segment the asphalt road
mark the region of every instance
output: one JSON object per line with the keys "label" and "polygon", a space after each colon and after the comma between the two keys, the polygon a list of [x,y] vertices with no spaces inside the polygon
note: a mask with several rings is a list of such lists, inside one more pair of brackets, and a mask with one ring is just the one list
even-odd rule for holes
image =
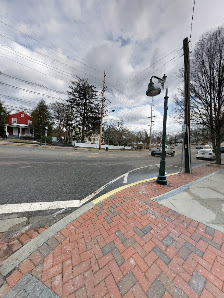
{"label": "asphalt road", "polygon": [[[109,151],[91,151],[72,149],[47,148],[39,147],[30,147],[10,145],[0,145],[0,183],[1,195],[0,204],[14,204],[40,202],[53,202],[58,201],[81,200],[93,193],[103,186],[115,179],[115,181],[107,186],[100,192],[95,197],[120,186],[141,180],[157,176],[160,159],[160,157],[152,157],[147,151],[134,151],[130,152],[126,151],[115,152]],[[181,153],[181,149],[175,148],[176,152],[175,158],[167,156],[166,161],[166,173],[178,172],[180,168]],[[196,150],[192,148],[192,165],[195,166],[207,163],[207,161],[199,161],[195,159]],[[116,180],[120,175],[124,176]]]}

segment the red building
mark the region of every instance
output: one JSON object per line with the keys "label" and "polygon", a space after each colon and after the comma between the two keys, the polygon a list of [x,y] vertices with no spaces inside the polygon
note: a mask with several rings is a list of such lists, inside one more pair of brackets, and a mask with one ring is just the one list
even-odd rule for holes
{"label": "red building", "polygon": [[32,125],[32,118],[27,114],[23,112],[19,112],[8,116],[6,120],[5,130],[6,134],[9,138],[32,137],[33,135],[29,126],[31,123]]}

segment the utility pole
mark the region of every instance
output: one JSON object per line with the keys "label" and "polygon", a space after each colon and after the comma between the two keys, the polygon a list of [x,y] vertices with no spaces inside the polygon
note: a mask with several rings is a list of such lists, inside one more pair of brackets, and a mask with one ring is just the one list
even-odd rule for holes
{"label": "utility pole", "polygon": [[190,135],[190,66],[189,49],[189,45],[188,38],[183,39],[184,60],[184,74],[185,94],[185,110],[184,129],[185,133],[184,138],[184,146],[185,166],[185,173],[190,173],[192,172],[191,165],[191,156]]}
{"label": "utility pole", "polygon": [[104,75],[103,86],[102,95],[102,99],[101,114],[101,119],[100,130],[99,145],[99,150],[101,150],[102,133],[103,119],[103,115],[104,103],[104,99],[105,85],[105,81],[106,75],[104,70]]}

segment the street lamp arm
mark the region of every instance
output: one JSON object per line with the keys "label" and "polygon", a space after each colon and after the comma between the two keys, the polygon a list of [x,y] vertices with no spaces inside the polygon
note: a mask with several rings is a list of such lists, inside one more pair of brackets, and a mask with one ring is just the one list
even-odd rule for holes
{"label": "street lamp arm", "polygon": [[159,80],[164,81],[164,80],[156,76],[152,76],[150,80],[151,82],[153,78],[155,78]]}
{"label": "street lamp arm", "polygon": [[166,80],[167,76],[164,74],[162,78],[156,77],[158,76],[153,76],[151,77],[150,82],[152,82],[152,78],[156,78],[159,82],[159,84],[160,82],[163,90],[164,88],[164,84]]}
{"label": "street lamp arm", "polygon": [[152,76],[150,80],[151,82],[152,78],[155,78],[161,81],[165,82],[167,77],[164,73],[164,76],[161,78],[160,78],[156,76]]}

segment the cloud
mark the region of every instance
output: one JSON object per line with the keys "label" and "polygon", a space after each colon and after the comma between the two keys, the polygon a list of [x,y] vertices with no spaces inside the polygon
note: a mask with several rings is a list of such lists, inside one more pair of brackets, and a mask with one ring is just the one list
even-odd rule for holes
{"label": "cloud", "polygon": [[[70,81],[78,76],[82,78],[86,78],[100,90],[102,90],[104,69],[106,73],[106,78],[108,106],[117,110],[112,117],[123,117],[126,126],[134,130],[149,128],[145,116],[149,109],[151,100],[145,94],[150,79],[152,75],[162,76],[166,73],[169,90],[169,111],[167,123],[167,129],[180,131],[180,126],[176,124],[172,116],[174,112],[174,96],[178,88],[182,83],[177,74],[179,68],[183,67],[182,45],[184,38],[190,35],[193,1],[179,0],[167,0],[155,1],[141,0],[137,1],[133,0],[108,1],[92,0],[85,1],[77,0],[63,0],[15,1],[1,0],[0,22],[5,22],[17,30],[14,30],[8,26],[0,23],[1,34],[5,35],[8,39],[0,35],[0,44],[9,47],[30,59],[5,51],[0,46],[1,66],[1,71],[19,78],[47,86],[52,89],[67,92]],[[217,0],[213,3],[207,0],[196,2],[192,34],[191,50],[202,34],[208,30],[216,28],[224,24],[223,10],[224,6],[223,0]],[[4,99],[11,105],[28,105],[24,100],[33,102],[28,107],[33,107],[42,97],[16,89],[3,86],[0,92],[22,99],[20,101]],[[53,91],[30,85],[6,77],[0,76],[2,82],[46,94],[50,96],[57,96]],[[158,119],[155,125],[155,129],[162,130],[164,91],[156,98],[154,109]],[[28,49],[18,45],[10,38],[32,48]],[[33,40],[22,34],[19,31],[33,37]],[[52,58],[50,59],[39,54],[35,50]],[[47,98],[47,102],[53,102],[53,99]]]}

